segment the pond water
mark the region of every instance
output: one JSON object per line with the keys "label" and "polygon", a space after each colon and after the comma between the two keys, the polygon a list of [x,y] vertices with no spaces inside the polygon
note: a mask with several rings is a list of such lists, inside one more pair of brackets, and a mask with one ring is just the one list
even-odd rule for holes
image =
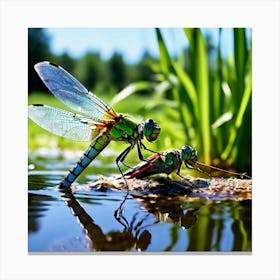
{"label": "pond water", "polygon": [[[127,192],[88,190],[81,190],[70,192],[60,192],[56,187],[67,172],[75,163],[79,156],[63,158],[55,153],[33,153],[29,155],[28,223],[28,248],[30,253],[49,252],[93,253],[99,251],[156,252],[237,252],[252,252],[251,200],[236,201],[232,200],[215,201],[204,198],[196,198],[184,196],[136,196]],[[115,164],[105,164],[106,153],[105,156],[97,158],[78,179],[76,184],[83,184],[97,180],[96,174],[110,175],[118,172]]]}

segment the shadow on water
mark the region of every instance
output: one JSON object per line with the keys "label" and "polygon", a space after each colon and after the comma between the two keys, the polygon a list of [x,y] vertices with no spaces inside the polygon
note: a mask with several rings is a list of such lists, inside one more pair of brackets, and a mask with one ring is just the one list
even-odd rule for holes
{"label": "shadow on water", "polygon": [[55,187],[64,175],[59,172],[53,172],[46,170],[41,172],[30,172],[29,176],[28,215],[28,247],[30,253],[43,252],[95,252],[99,251],[140,252],[189,252],[193,251],[204,252],[231,252],[236,251],[251,252],[252,248],[251,239],[252,235],[251,228],[251,200],[236,201],[232,200],[213,201],[208,199],[183,195],[168,196],[164,195],[142,195],[109,190],[105,191],[95,190],[82,190],[63,192],[58,191]]}

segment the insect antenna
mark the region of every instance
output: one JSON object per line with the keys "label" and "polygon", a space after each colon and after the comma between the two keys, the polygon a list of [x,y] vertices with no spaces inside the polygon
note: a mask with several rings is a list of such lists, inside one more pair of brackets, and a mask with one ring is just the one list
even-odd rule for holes
{"label": "insect antenna", "polygon": [[[219,171],[233,175],[238,176],[242,178],[244,177],[250,179],[251,179],[251,177],[245,173],[239,173],[226,170],[213,166],[205,164],[201,162],[198,162],[197,160],[196,164],[198,164],[198,165],[206,167]],[[198,171],[203,173],[209,176],[210,178],[211,176],[211,175],[197,167],[195,167],[193,168],[198,170]]]}

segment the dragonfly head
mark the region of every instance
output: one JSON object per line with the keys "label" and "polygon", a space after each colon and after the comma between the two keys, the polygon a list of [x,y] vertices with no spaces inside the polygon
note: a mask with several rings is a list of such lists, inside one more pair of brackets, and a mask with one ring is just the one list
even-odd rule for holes
{"label": "dragonfly head", "polygon": [[147,119],[144,123],[143,128],[143,133],[146,139],[150,142],[152,142],[156,140],[160,132],[160,127],[155,121],[151,119]]}
{"label": "dragonfly head", "polygon": [[195,148],[186,145],[181,148],[181,152],[182,158],[186,166],[190,166],[189,165],[193,167],[195,164],[197,160],[197,151]]}

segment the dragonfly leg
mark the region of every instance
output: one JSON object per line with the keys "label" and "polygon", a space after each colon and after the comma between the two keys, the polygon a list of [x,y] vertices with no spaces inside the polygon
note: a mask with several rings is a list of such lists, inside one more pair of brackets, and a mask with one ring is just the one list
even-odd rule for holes
{"label": "dragonfly leg", "polygon": [[161,154],[160,152],[156,152],[147,148],[146,147],[140,140],[138,143],[137,141],[137,146],[138,156],[140,160],[146,162],[154,164],[153,163],[153,162],[147,159],[144,159],[144,158],[141,151],[142,147],[145,150],[149,151],[156,154]]}
{"label": "dragonfly leg", "polygon": [[116,162],[118,169],[122,176],[125,182],[127,189],[128,191],[128,185],[123,173],[120,167],[119,163],[120,161],[123,165],[125,163],[123,163],[126,157],[131,150],[134,146],[132,143],[131,145],[124,150],[116,159]]}
{"label": "dragonfly leg", "polygon": [[141,161],[146,161],[143,156],[141,151],[141,147],[145,147],[141,142],[137,142],[137,146],[138,156]]}
{"label": "dragonfly leg", "polygon": [[126,163],[125,165],[124,161],[129,152],[132,150],[133,146],[134,145],[131,145],[125,149],[117,158],[116,161],[117,163],[120,162],[126,166]]}
{"label": "dragonfly leg", "polygon": [[117,162],[121,162],[124,166],[128,168],[133,168],[124,162],[126,157],[131,150],[133,149],[134,145],[135,144],[132,144],[127,148],[118,156],[116,160],[117,164],[119,163]]}
{"label": "dragonfly leg", "polygon": [[127,192],[124,198],[119,207],[115,210],[114,215],[115,219],[121,224],[123,225],[125,229],[128,229],[129,228],[129,224],[125,217],[123,215],[123,206],[128,196],[128,192]]}
{"label": "dragonfly leg", "polygon": [[180,168],[179,168],[176,173],[181,179],[183,179],[184,182],[188,185],[193,188],[195,188],[195,185],[188,179],[180,174]]}
{"label": "dragonfly leg", "polygon": [[139,143],[141,144],[137,143],[141,146],[139,148],[141,149],[142,147],[145,151],[146,150],[153,153],[160,153],[155,151],[154,151],[148,148],[141,142]]}
{"label": "dragonfly leg", "polygon": [[187,168],[195,170],[209,177],[210,179],[211,177],[211,175],[205,171],[196,166],[192,165],[187,165],[186,164]]}

